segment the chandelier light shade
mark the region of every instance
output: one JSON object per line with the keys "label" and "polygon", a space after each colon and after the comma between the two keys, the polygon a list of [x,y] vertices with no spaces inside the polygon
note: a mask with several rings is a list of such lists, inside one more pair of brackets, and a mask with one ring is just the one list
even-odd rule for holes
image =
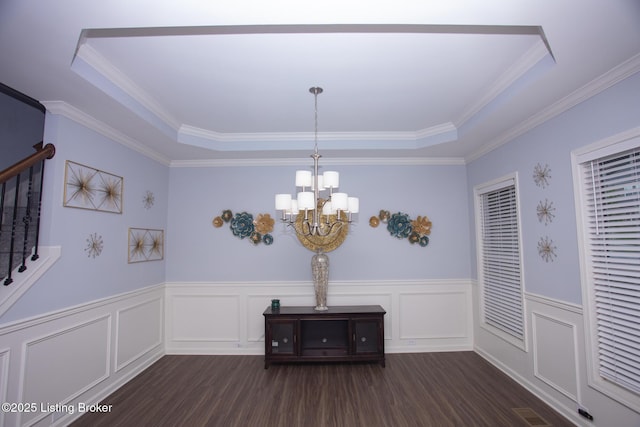
{"label": "chandelier light shade", "polygon": [[289,194],[275,194],[275,207],[277,211],[281,211],[281,220],[287,224],[293,227],[298,237],[305,246],[311,249],[306,238],[312,238],[314,250],[322,250],[323,241],[318,239],[327,238],[326,241],[335,244],[337,236],[342,236],[338,244],[342,243],[349,223],[353,222],[353,215],[359,213],[359,198],[351,197],[346,193],[337,191],[341,182],[338,171],[326,171],[322,174],[319,173],[319,161],[322,156],[318,152],[318,123],[317,98],[324,90],[319,87],[313,87],[308,90],[314,95],[315,109],[315,122],[314,153],[310,156],[313,160],[313,170],[297,170],[295,176],[296,197]]}

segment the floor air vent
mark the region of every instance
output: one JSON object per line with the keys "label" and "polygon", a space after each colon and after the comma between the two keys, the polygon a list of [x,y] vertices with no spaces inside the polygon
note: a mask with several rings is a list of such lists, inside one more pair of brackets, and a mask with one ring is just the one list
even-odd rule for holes
{"label": "floor air vent", "polygon": [[514,412],[527,422],[531,426],[542,427],[551,426],[531,408],[512,408]]}

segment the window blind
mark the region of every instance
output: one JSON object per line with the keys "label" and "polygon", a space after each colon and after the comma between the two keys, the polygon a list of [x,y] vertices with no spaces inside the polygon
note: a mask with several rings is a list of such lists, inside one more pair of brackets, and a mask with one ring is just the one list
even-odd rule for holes
{"label": "window blind", "polygon": [[520,341],[524,340],[523,304],[522,299],[519,236],[516,190],[515,185],[511,185],[481,194],[482,253],[483,293],[484,319],[486,323],[514,337]]}
{"label": "window blind", "polygon": [[597,328],[597,352],[599,360],[599,372],[601,376],[629,390],[640,393],[640,148],[627,151],[588,162],[582,164],[584,184],[586,191],[586,224],[588,228],[590,268],[594,309]]}

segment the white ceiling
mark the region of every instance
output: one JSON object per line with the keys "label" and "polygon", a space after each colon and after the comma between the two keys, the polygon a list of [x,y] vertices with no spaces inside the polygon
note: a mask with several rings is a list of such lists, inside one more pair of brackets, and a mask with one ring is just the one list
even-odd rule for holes
{"label": "white ceiling", "polygon": [[96,3],[79,0],[3,0],[0,4],[0,82],[41,101],[51,112],[65,115],[166,163],[249,162],[307,157],[313,148],[314,100],[308,88],[319,85],[324,91],[318,98],[319,149],[324,157],[358,160],[376,158],[392,159],[471,160],[640,70],[640,0],[568,0],[542,3],[538,0],[432,1],[328,1],[313,3],[297,1],[190,1],[172,2],[117,0]]}

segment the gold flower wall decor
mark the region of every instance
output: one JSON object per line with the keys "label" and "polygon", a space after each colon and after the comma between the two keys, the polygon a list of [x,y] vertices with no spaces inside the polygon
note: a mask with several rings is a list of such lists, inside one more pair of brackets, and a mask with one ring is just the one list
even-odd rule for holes
{"label": "gold flower wall decor", "polygon": [[247,238],[252,243],[256,245],[262,242],[266,245],[271,245],[273,242],[273,237],[271,233],[273,232],[275,221],[268,213],[263,214],[259,214],[254,218],[253,214],[244,212],[233,214],[231,210],[227,209],[222,211],[221,215],[214,218],[212,222],[214,227],[219,228],[228,223],[233,235],[241,239]]}
{"label": "gold flower wall decor", "polygon": [[385,224],[391,236],[401,239],[407,239],[412,244],[418,243],[419,246],[424,247],[428,245],[430,240],[428,236],[431,234],[432,223],[427,216],[419,216],[413,220],[405,213],[398,212],[393,214],[386,210],[381,210],[378,216],[372,216],[369,221],[370,226],[376,228],[381,223]]}

